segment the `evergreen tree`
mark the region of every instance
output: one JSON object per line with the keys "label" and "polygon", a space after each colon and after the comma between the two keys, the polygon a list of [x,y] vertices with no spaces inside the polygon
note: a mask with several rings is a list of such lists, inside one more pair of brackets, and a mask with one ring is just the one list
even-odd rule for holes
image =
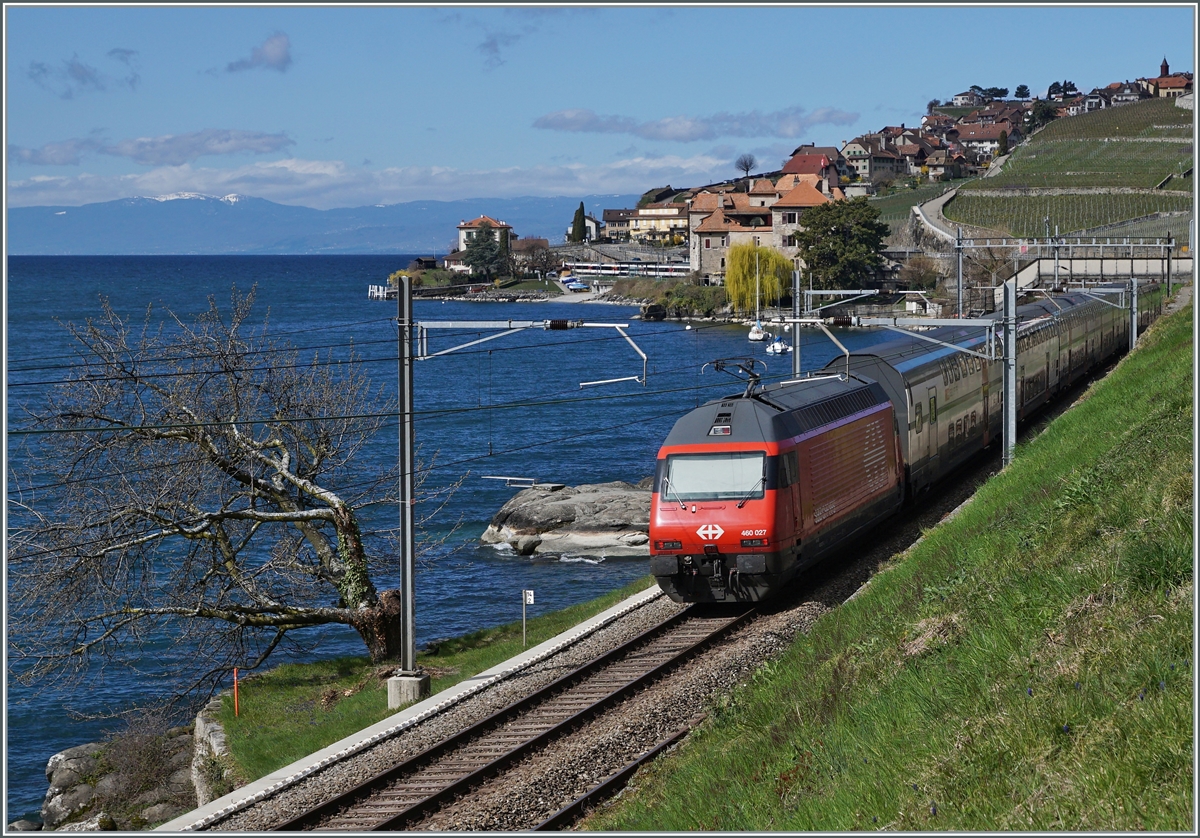
{"label": "evergreen tree", "polygon": [[879,221],[880,210],[869,204],[865,196],[848,200],[831,201],[806,210],[802,219],[803,228],[796,233],[799,255],[808,271],[812,272],[814,287],[824,289],[858,288],[874,278],[875,272],[882,264],[881,252],[884,238],[890,233],[888,225]]}
{"label": "evergreen tree", "polygon": [[569,240],[574,243],[583,242],[586,238],[586,227],[584,203],[581,201],[575,213]]}
{"label": "evergreen tree", "polygon": [[1008,136],[1007,131],[1001,131],[999,136],[998,149],[997,155],[1000,156],[1007,154],[1009,150]]}
{"label": "evergreen tree", "polygon": [[1028,99],[1030,96],[1030,90],[1027,85],[1021,84],[1023,85],[1018,85],[1014,92],[1014,96],[1019,99]]}
{"label": "evergreen tree", "polygon": [[493,233],[493,228],[489,222],[483,221],[468,241],[463,258],[464,264],[471,268],[472,272],[482,274],[485,278],[489,278],[499,272],[501,266],[504,260],[501,244]]}

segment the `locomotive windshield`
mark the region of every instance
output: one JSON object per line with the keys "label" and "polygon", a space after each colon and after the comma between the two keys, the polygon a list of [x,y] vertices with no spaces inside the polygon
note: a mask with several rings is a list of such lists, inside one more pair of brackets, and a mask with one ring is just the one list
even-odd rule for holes
{"label": "locomotive windshield", "polygon": [[668,455],[667,461],[666,485],[663,489],[667,501],[760,499],[764,496],[765,482],[765,455],[761,452],[723,452],[717,453]]}

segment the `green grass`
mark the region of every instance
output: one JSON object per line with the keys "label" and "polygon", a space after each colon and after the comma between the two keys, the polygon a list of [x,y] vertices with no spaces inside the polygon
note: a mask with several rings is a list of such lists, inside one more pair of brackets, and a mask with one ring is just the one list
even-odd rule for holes
{"label": "green grass", "polygon": [[987,483],[957,516],[938,525],[849,602],[831,612],[709,714],[708,721],[674,754],[656,761],[618,803],[591,816],[585,827],[598,830],[710,831],[981,830],[1189,831],[1194,822],[1192,450],[1192,305],[1149,330],[1136,351],[1082,401],[1018,450],[1014,464]]}
{"label": "green grass", "polygon": [[974,112],[983,109],[987,105],[964,107],[942,106],[934,109],[936,113],[947,115],[957,120]]}
{"label": "green grass", "polygon": [[[239,683],[239,714],[235,717],[232,695],[225,695],[218,717],[224,728],[238,780],[253,781],[398,712],[387,708],[386,678],[395,667],[373,667],[366,657],[350,657],[309,664],[286,664]],[[435,647],[418,654],[418,662],[431,676],[431,690],[435,694],[523,652],[521,623],[517,621],[438,643]],[[651,585],[653,579],[647,577],[586,603],[529,619],[527,623],[528,648],[557,635]]]}
{"label": "green grass", "polygon": [[[1049,217],[1050,230],[1057,228],[1062,235],[1157,213],[1190,210],[1192,201],[1190,194],[1164,192],[1155,194],[1118,194],[1015,196],[987,196],[961,191],[943,209],[944,216],[951,221],[994,230],[1017,237],[1041,237],[1045,235],[1045,218]],[[1186,233],[1187,220],[1175,219],[1172,223],[1176,238]],[[1135,235],[1123,231],[1112,235]]]}
{"label": "green grass", "polygon": [[1169,174],[1186,169],[1192,161],[1193,147],[1190,143],[1143,141],[1129,142],[1094,139],[1046,141],[1040,135],[1028,145],[1018,148],[997,176],[978,179],[964,187],[963,191],[991,191],[1019,188],[1066,187],[1116,187],[1153,188]]}
{"label": "green grass", "polygon": [[1154,99],[1055,120],[1046,126],[1035,138],[1039,141],[1119,138],[1192,137],[1193,111],[1178,107],[1173,99]]}

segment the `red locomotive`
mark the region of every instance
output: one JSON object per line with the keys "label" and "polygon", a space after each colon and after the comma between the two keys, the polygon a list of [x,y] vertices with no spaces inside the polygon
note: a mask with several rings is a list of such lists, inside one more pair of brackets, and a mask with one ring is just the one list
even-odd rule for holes
{"label": "red locomotive", "polygon": [[[798,573],[898,509],[904,502],[1001,437],[1001,363],[955,349],[981,350],[986,339],[983,329],[952,325],[926,332],[924,340],[909,335],[833,360],[822,374],[760,386],[751,359],[735,365],[750,378],[744,393],[704,404],[678,420],[657,457],[650,521],[651,571],[671,598],[682,602],[765,599]],[[1021,418],[1128,346],[1129,314],[1090,294],[1078,292],[1019,307],[1017,415]],[[1146,285],[1139,296],[1139,328],[1144,328],[1161,312],[1162,294],[1158,285]]]}
{"label": "red locomotive", "polygon": [[800,381],[759,387],[752,382],[744,397],[711,402],[689,413],[676,424],[659,453],[650,526],[652,552],[651,569],[670,596],[678,601],[761,600],[847,537],[894,511],[903,502],[902,470],[895,416],[888,398],[878,383],[825,375]]}

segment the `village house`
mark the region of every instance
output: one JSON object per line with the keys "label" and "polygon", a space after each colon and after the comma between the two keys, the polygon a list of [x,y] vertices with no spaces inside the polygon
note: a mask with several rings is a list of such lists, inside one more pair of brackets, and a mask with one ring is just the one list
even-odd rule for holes
{"label": "village house", "polygon": [[644,242],[655,242],[686,239],[689,229],[687,203],[664,200],[649,203],[639,208],[631,209],[606,209],[602,211],[603,223],[600,234],[606,240],[612,242],[639,241]]}
{"label": "village house", "polygon": [[954,95],[952,101],[954,107],[976,107],[984,104],[984,100],[982,96],[972,91],[968,91]]}
{"label": "village house", "polygon": [[829,194],[830,184],[837,186],[840,176],[836,166],[826,154],[797,153],[793,155],[785,164],[781,170],[783,174],[812,175],[824,182],[825,186],[819,187],[823,193]]}
{"label": "village house", "polygon": [[[745,192],[700,192],[694,196],[689,207],[690,238],[689,249],[690,268],[711,284],[723,283],[729,248],[738,244],[748,243],[777,249],[797,263],[795,234],[802,226],[805,210],[832,200],[845,200],[845,195],[839,187],[829,185],[828,179],[814,174],[787,173],[774,182],[767,178],[756,178]],[[821,185],[829,189],[829,195],[821,191]]]}
{"label": "village house", "polygon": [[675,238],[682,240],[688,236],[688,209],[686,204],[662,201],[649,204],[638,209],[629,217],[629,237],[631,241],[663,241]]}
{"label": "village house", "polygon": [[1193,91],[1193,75],[1189,72],[1171,74],[1168,62],[1164,56],[1158,76],[1154,78],[1140,78],[1136,81],[1150,97],[1161,98],[1174,98]]}
{"label": "village house", "polygon": [[873,137],[863,135],[852,140],[843,147],[842,152],[846,159],[849,167],[862,179],[874,182],[882,178],[893,177],[904,173],[904,164],[897,153],[887,147],[883,138],[877,135]]}
{"label": "village house", "polygon": [[630,218],[638,211],[635,209],[604,209],[602,213],[604,238],[611,242],[624,242],[629,240]]}
{"label": "village house", "polygon": [[966,167],[966,161],[961,153],[948,150],[936,150],[925,159],[929,181],[939,181],[962,177]]}
{"label": "village house", "polygon": [[849,178],[850,172],[847,163],[839,148],[833,146],[823,147],[816,147],[814,143],[806,143],[794,149],[791,156],[804,155],[822,155],[828,158],[835,168],[839,178]]}
{"label": "village house", "polygon": [[1001,134],[1005,134],[1009,150],[1021,141],[1021,134],[1019,128],[1007,122],[1001,122],[990,125],[959,125],[947,133],[947,139],[975,155],[977,159],[984,160],[990,159],[999,151]]}
{"label": "village house", "polygon": [[[604,224],[600,221],[590,214],[584,215],[584,239],[587,241],[596,241],[602,237],[603,233]],[[569,241],[572,231],[572,227],[568,226],[566,230],[564,239]]]}
{"label": "village house", "polygon": [[1064,102],[1064,107],[1059,109],[1058,116],[1075,116],[1086,112],[1086,96],[1077,96]]}
{"label": "village house", "polygon": [[511,225],[484,215],[470,221],[462,221],[458,226],[457,249],[444,258],[444,267],[451,272],[468,274],[472,271],[463,261],[468,244],[479,234],[484,223],[490,225],[492,238],[500,242],[502,247],[511,248],[518,239]]}
{"label": "village house", "polygon": [[942,137],[949,128],[955,124],[955,120],[951,117],[947,115],[938,113],[926,114],[922,119],[921,127],[927,136]]}
{"label": "village house", "polygon": [[1111,106],[1110,98],[1110,91],[1106,88],[1095,88],[1084,98],[1083,112],[1088,113],[1107,108]]}
{"label": "village house", "polygon": [[458,227],[458,251],[465,251],[468,243],[474,239],[483,224],[487,223],[491,228],[491,236],[502,243],[514,241],[517,237],[513,233],[513,229],[510,225],[482,214],[480,217],[471,221],[462,221]]}
{"label": "village house", "polygon": [[1110,85],[1110,94],[1109,101],[1112,106],[1116,106],[1138,102],[1143,99],[1150,98],[1150,94],[1138,84],[1127,82]]}

